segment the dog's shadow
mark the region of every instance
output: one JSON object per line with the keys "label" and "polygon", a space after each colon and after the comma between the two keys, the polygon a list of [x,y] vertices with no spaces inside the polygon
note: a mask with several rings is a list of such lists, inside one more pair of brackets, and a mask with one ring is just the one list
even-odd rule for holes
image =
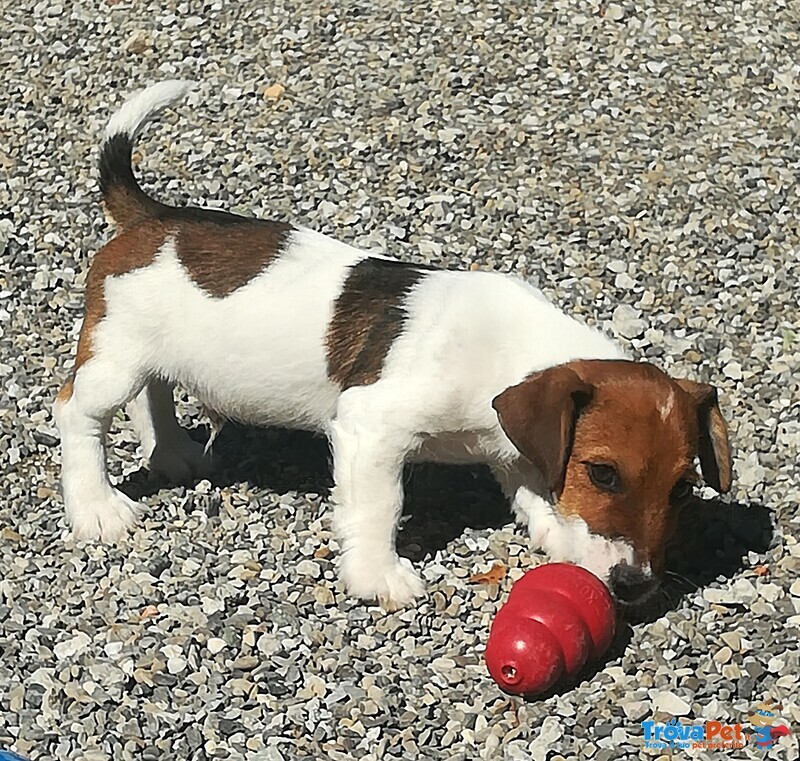
{"label": "dog's shadow", "polygon": [[[433,555],[469,528],[499,528],[512,520],[508,504],[487,468],[420,464],[407,467],[404,475],[405,501],[403,527],[398,536],[398,553],[416,562]],[[220,488],[243,482],[281,494],[296,493],[328,494],[332,486],[330,451],[326,439],[307,432],[267,428],[256,429],[229,423],[222,430],[213,445],[213,470],[208,479],[213,486]],[[150,496],[171,484],[142,468],[127,477],[119,487],[135,500]],[[199,428],[189,432],[196,440],[203,440]]]}
{"label": "dog's shadow", "polygon": [[[762,505],[729,503],[716,499],[693,498],[682,512],[675,538],[667,557],[667,571],[662,596],[645,610],[630,610],[625,617],[632,623],[651,621],[679,605],[684,597],[720,578],[732,578],[746,565],[748,552],[762,554],[769,549],[774,533],[772,512]],[[416,562],[423,561],[445,547],[467,529],[498,528],[512,521],[507,501],[486,467],[415,465],[406,469],[405,478],[406,499],[403,528],[398,537],[398,552]],[[212,485],[219,487],[245,482],[283,494],[289,492],[327,494],[332,486],[329,448],[326,439],[305,432],[276,429],[257,429],[228,423],[221,431],[213,447],[214,469],[210,479]],[[135,499],[150,495],[167,485],[142,468],[122,483],[122,489]],[[200,429],[194,429],[191,435],[202,439]]]}
{"label": "dog's shadow", "polygon": [[749,564],[748,553],[762,555],[769,550],[776,538],[773,512],[764,505],[754,503],[748,504],[693,497],[681,512],[677,530],[667,554],[666,591],[668,595],[682,595],[704,588],[717,579],[730,579]]}

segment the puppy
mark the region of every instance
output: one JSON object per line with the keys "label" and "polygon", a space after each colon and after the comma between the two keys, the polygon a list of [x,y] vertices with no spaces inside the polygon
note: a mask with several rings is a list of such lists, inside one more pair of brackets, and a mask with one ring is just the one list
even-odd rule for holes
{"label": "puppy", "polygon": [[95,256],[86,281],[85,314],[72,375],[57,396],[55,412],[62,439],[64,497],[67,517],[77,538],[118,541],[135,523],[140,507],[112,486],[107,473],[104,438],[115,411],[127,403],[151,467],[178,481],[199,473],[204,452],[177,423],[173,405],[172,384],[179,383],[221,417],[245,423],[306,429],[327,435],[334,459],[334,527],[342,549],[340,574],[351,594],[393,607],[409,604],[425,591],[419,575],[394,549],[403,500],[403,464],[414,460],[489,464],[534,542],[554,559],[578,563],[602,577],[622,602],[635,604],[653,595],[663,571],[665,547],[681,505],[696,483],[695,458],[708,484],[722,493],[731,485],[731,458],[726,427],[713,386],[669,377],[651,364],[629,361],[611,340],[560,311],[533,287],[512,276],[483,272],[444,271],[363,252],[302,227],[197,208],[174,208],[152,199],[142,191],[131,170],[132,141],[148,118],[186,94],[187,84],[170,80],[132,97],[110,120],[101,150],[100,182],[105,208],[119,231]]}

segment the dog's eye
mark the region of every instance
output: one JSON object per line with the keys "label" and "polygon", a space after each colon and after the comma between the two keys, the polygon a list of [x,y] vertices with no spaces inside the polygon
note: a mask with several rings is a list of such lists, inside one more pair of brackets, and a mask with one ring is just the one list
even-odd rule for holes
{"label": "dog's eye", "polygon": [[604,491],[615,493],[620,491],[620,480],[618,472],[613,466],[606,464],[586,463],[589,478],[596,487]]}
{"label": "dog's eye", "polygon": [[670,497],[673,502],[683,502],[691,496],[693,492],[693,485],[689,480],[681,479],[673,488]]}

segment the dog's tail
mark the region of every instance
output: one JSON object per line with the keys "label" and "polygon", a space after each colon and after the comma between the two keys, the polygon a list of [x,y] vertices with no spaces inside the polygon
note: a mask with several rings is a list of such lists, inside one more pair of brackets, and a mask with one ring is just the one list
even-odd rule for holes
{"label": "dog's tail", "polygon": [[155,215],[165,207],[145,193],[136,181],[131,165],[133,141],[144,124],[157,113],[182,98],[193,85],[189,82],[170,80],[152,86],[140,92],[127,101],[112,117],[107,126],[99,160],[100,187],[106,210],[116,225],[124,229],[132,226],[143,218]]}

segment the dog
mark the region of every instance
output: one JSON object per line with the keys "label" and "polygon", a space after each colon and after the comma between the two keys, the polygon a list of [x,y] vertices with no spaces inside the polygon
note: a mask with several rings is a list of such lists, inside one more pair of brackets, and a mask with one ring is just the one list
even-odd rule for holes
{"label": "dog", "polygon": [[126,404],[151,468],[178,482],[198,475],[205,465],[203,446],[192,440],[175,418],[173,385],[178,383],[221,419],[322,432],[329,439],[333,462],[333,526],[341,547],[339,572],[350,594],[394,608],[408,605],[425,592],[419,575],[394,547],[403,501],[402,470],[408,462],[487,463],[510,500],[516,520],[528,526],[532,542],[553,558],[580,564],[602,578],[622,604],[637,604],[657,593],[664,568],[665,549],[681,507],[697,483],[696,459],[706,483],[723,493],[731,486],[731,452],[716,390],[711,385],[670,377],[652,364],[631,361],[614,341],[561,311],[532,286],[509,274],[438,269],[367,253],[303,227],[200,208],[167,206],[145,194],[131,168],[133,141],[147,120],[185,95],[190,84],[168,80],[130,98],[111,118],[100,150],[100,185],[104,206],[118,232],[93,258],[86,281],[84,318],[72,373],[58,394],[54,410],[62,444],[62,484],[67,518],[76,538],[119,541],[136,522],[139,506],[109,483],[104,439],[114,412]]}

